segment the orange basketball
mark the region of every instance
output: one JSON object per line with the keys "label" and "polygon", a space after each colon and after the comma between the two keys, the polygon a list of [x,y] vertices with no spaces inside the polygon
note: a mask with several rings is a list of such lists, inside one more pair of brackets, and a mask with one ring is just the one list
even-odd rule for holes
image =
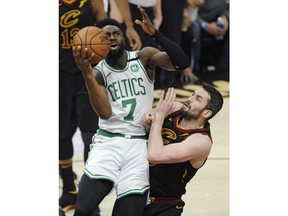
{"label": "orange basketball", "polygon": [[94,56],[91,62],[91,64],[95,64],[99,62],[107,56],[109,52],[110,48],[110,42],[108,36],[100,28],[93,26],[88,26],[79,30],[75,36],[74,37],[73,42],[73,46],[81,46],[81,53],[86,47],[88,50],[88,54],[87,59],[94,51]]}

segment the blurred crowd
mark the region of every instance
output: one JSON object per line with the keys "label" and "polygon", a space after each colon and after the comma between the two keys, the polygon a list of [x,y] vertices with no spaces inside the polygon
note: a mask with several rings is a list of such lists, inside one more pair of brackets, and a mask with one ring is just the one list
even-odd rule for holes
{"label": "blurred crowd", "polygon": [[[158,73],[156,73],[155,86],[156,90],[160,88],[164,89],[170,86],[181,88],[187,84],[199,84],[204,81],[212,84],[213,81],[218,80],[229,81],[229,0],[161,0],[120,0],[129,4],[130,11],[124,14],[131,14],[131,18],[123,17],[119,10],[119,1],[111,0],[106,0],[108,16],[115,19],[123,24],[124,30],[131,19],[132,24],[135,19],[140,19],[137,5],[141,6],[145,9],[156,28],[167,37],[182,47],[182,48],[191,60],[191,67],[176,73],[170,73],[164,70],[158,69]],[[148,46],[153,46],[159,48],[155,41],[143,33],[142,29],[134,23],[133,27],[140,37],[141,43],[141,48]],[[126,49],[130,50],[134,49],[130,45],[126,36]]]}

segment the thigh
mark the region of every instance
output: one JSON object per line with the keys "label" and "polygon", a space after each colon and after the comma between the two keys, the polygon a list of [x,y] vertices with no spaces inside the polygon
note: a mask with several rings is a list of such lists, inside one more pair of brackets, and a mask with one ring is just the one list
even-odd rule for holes
{"label": "thigh", "polygon": [[80,215],[84,213],[86,214],[84,215],[92,214],[97,208],[106,195],[109,194],[113,187],[113,183],[107,180],[99,180],[91,179],[84,174],[81,179],[79,184],[79,188],[76,205],[75,212]]}
{"label": "thigh", "polygon": [[90,178],[97,179],[106,179],[112,181],[116,186],[121,170],[121,166],[123,159],[123,145],[126,144],[122,142],[125,139],[111,138],[95,134],[92,139],[92,143],[90,146],[90,150],[89,155],[87,161],[85,165],[84,171]]}
{"label": "thigh", "polygon": [[117,198],[121,198],[127,195],[132,194],[142,194],[149,190],[149,164],[147,158],[147,140],[139,139],[126,139],[125,144],[125,152],[124,150],[125,157],[122,163],[121,170],[117,186],[116,187]]}
{"label": "thigh", "polygon": [[141,216],[143,213],[147,200],[148,196],[148,192],[145,193],[140,195],[129,195],[120,199],[117,199],[114,205],[113,210],[112,216],[139,216],[137,215]]}

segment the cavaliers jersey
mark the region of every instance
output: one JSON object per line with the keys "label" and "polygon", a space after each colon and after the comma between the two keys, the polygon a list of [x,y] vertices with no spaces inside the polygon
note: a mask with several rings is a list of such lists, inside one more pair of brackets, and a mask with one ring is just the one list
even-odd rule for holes
{"label": "cavaliers jersey", "polygon": [[[185,162],[170,164],[160,164],[154,165],[150,164],[150,186],[151,184],[150,193],[150,197],[175,198],[179,198],[186,193],[186,184],[191,180],[198,170],[191,165],[190,161]],[[183,118],[179,110],[167,116],[164,121],[162,131],[162,138],[164,145],[168,145],[181,142],[187,138],[191,135],[196,133],[200,133],[209,136],[212,141],[210,130],[210,124],[207,122],[203,128],[195,129],[184,129],[179,126],[179,121]]]}
{"label": "cavaliers jersey", "polygon": [[90,26],[95,25],[96,19],[92,7],[90,0],[59,0],[59,68],[69,73],[75,74],[80,72],[74,60],[71,43],[76,33],[81,29],[86,26]]}
{"label": "cavaliers jersey", "polygon": [[[95,68],[100,72],[103,78],[105,86],[108,92],[108,96],[112,109],[112,116],[108,119],[99,119],[99,128],[106,130],[112,133],[119,133],[127,135],[145,135],[146,133],[142,121],[143,114],[152,110],[153,96],[154,82],[150,80],[147,73],[138,56],[137,51],[126,51],[127,55],[127,60],[126,67],[121,70],[112,68],[106,61],[105,59],[99,62]],[[95,69],[93,73],[97,72]]]}

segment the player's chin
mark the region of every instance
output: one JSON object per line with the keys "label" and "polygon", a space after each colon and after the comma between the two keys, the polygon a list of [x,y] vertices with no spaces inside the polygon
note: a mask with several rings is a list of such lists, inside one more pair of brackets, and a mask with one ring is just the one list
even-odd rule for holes
{"label": "player's chin", "polygon": [[107,57],[111,59],[118,58],[119,58],[120,55],[118,51],[110,50],[107,56]]}

